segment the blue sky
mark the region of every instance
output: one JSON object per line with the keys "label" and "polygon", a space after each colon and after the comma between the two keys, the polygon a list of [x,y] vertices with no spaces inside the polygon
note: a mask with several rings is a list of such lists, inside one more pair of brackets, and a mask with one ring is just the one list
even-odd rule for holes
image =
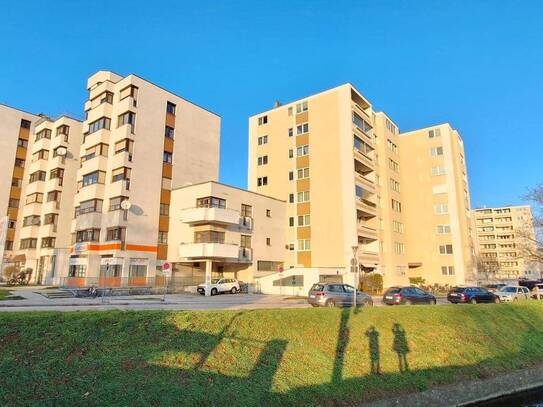
{"label": "blue sky", "polygon": [[4,3],[0,15],[0,102],[34,112],[82,115],[87,76],[98,70],[107,69],[123,74],[135,73],[222,115],[221,181],[245,187],[247,159],[247,122],[250,115],[271,107],[275,100],[289,101],[350,81],[372,101],[376,109],[385,110],[405,131],[447,121],[460,131],[465,141],[472,206],[512,204],[519,203],[527,188],[543,181],[542,137],[543,113],[543,1],[424,1],[317,1],[201,1],[187,2],[163,0],[159,2],[141,1],[27,1]]}

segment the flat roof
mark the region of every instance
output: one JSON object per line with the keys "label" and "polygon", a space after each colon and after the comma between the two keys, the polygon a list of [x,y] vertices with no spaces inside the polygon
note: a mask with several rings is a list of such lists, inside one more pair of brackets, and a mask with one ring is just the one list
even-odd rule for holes
{"label": "flat roof", "polygon": [[241,191],[249,193],[271,199],[281,202],[286,202],[286,200],[283,200],[272,197],[258,192],[251,191],[235,186],[222,183],[217,181],[211,180],[207,181],[200,182],[175,188],[174,188],[170,191],[173,191],[192,187],[205,184],[214,184]]}
{"label": "flat roof", "polygon": [[38,118],[39,116],[40,118],[39,114],[32,113],[9,105],[5,103],[0,102],[0,106],[3,106],[10,109],[16,110],[20,112],[34,116]]}

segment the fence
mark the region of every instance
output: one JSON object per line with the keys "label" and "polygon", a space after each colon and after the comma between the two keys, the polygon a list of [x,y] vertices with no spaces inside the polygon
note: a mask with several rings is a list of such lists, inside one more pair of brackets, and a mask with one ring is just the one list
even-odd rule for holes
{"label": "fence", "polygon": [[200,284],[204,283],[204,276],[174,276],[166,280],[164,276],[156,276],[154,277],[66,277],[62,279],[60,286],[64,288],[69,288],[73,289],[82,288],[87,288],[93,286],[97,288],[164,288],[166,283],[169,292],[186,291],[188,287],[195,287]]}

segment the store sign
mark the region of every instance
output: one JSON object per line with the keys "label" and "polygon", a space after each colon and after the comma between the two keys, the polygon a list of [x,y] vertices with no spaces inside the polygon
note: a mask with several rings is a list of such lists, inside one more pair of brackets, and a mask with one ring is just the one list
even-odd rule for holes
{"label": "store sign", "polygon": [[102,265],[122,265],[124,261],[124,258],[117,258],[113,257],[109,258],[105,257],[107,258],[101,258],[100,263]]}
{"label": "store sign", "polygon": [[69,259],[69,265],[86,265],[87,263],[87,258],[74,257]]}
{"label": "store sign", "polygon": [[139,265],[146,266],[148,263],[148,259],[146,258],[130,258],[130,265]]}
{"label": "store sign", "polygon": [[77,254],[84,252],[86,252],[88,249],[88,244],[86,243],[75,243],[73,247],[74,252]]}

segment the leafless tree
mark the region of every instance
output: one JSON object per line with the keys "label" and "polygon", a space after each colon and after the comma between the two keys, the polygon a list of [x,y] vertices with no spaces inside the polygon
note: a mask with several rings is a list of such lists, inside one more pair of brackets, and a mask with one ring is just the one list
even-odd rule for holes
{"label": "leafless tree", "polygon": [[528,224],[524,227],[517,229],[516,233],[521,239],[519,255],[522,259],[542,271],[543,271],[543,182],[529,191],[524,198],[532,203],[532,218],[533,226]]}

